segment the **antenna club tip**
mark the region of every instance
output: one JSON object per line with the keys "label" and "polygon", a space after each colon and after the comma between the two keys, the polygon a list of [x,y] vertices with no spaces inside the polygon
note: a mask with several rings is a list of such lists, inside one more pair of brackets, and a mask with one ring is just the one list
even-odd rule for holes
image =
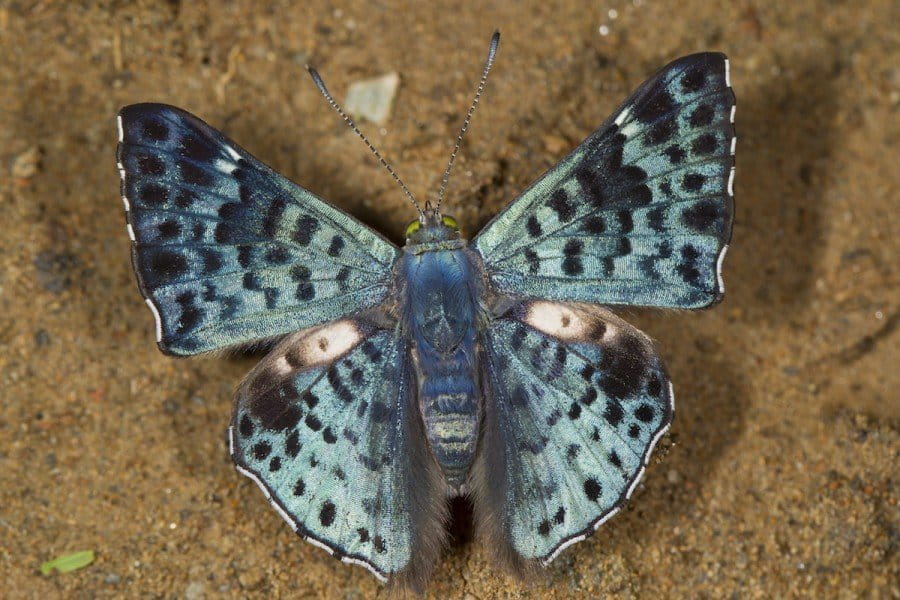
{"label": "antenna club tip", "polygon": [[488,62],[492,62],[499,46],[500,36],[500,32],[498,28],[493,34],[490,41]]}

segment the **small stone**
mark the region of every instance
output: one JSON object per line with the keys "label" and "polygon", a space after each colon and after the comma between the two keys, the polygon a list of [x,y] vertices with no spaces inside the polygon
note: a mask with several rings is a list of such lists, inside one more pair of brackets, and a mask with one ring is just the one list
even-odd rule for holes
{"label": "small stone", "polygon": [[46,330],[42,329],[38,329],[34,334],[34,342],[36,346],[41,347],[45,347],[50,344],[51,338],[49,334]]}
{"label": "small stone", "polygon": [[78,257],[68,252],[54,252],[46,250],[37,253],[33,261],[36,271],[38,283],[47,291],[55,293],[61,292],[69,288],[77,275],[76,271],[80,264]]}
{"label": "small stone", "polygon": [[377,124],[384,124],[390,115],[392,105],[400,80],[399,76],[395,71],[379,77],[355,82],[349,86],[345,103],[346,110],[351,114]]}
{"label": "small stone", "polygon": [[41,149],[37,146],[31,146],[30,148],[16,156],[13,160],[11,168],[11,174],[14,178],[25,179],[31,178],[37,173],[40,166],[41,154]]}
{"label": "small stone", "polygon": [[192,581],[185,589],[184,597],[188,600],[202,600],[205,596],[205,584],[201,581]]}
{"label": "small stone", "polygon": [[118,584],[121,580],[120,576],[114,573],[108,573],[104,579],[105,584],[113,585]]}
{"label": "small stone", "polygon": [[544,146],[548,153],[552,154],[554,156],[558,156],[564,154],[566,150],[571,149],[571,144],[564,138],[557,135],[549,134],[544,137],[543,142]]}
{"label": "small stone", "polygon": [[251,568],[239,575],[238,580],[244,590],[252,590],[260,586],[264,580],[264,573],[259,569]]}
{"label": "small stone", "polygon": [[678,471],[674,469],[670,469],[667,475],[667,479],[669,483],[675,485],[679,484],[682,480],[682,476]]}

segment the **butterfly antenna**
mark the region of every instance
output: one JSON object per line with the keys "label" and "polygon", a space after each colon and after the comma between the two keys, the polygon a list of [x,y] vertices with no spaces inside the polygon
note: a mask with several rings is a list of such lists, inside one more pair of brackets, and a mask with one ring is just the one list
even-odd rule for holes
{"label": "butterfly antenna", "polygon": [[398,184],[417,210],[422,218],[424,218],[424,213],[416,200],[410,191],[391,166],[381,155],[375,147],[356,125],[349,115],[347,115],[341,107],[328,91],[322,79],[316,70],[307,64],[307,69],[315,84],[326,100],[331,106],[362,140]]}
{"label": "butterfly antenna", "polygon": [[437,211],[439,212],[453,165],[462,143],[464,137],[467,132],[471,119],[478,105],[481,96],[485,88],[489,72],[493,64],[499,44],[500,34],[499,30],[494,32],[490,42],[489,52],[482,73],[472,104],[468,110],[451,155],[442,179],[437,202]]}

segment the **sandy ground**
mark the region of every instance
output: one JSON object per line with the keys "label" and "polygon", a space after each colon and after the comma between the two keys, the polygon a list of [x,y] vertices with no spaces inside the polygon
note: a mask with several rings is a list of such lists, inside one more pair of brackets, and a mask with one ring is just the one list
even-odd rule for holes
{"label": "sandy ground", "polygon": [[[633,311],[627,316],[657,339],[671,370],[679,401],[676,422],[629,507],[588,541],[573,547],[528,585],[497,574],[468,530],[464,509],[453,526],[458,539],[440,563],[428,594],[435,598],[720,597],[900,597],[898,454],[900,450],[900,275],[898,271],[900,114],[900,5],[890,0],[862,2],[540,2],[444,3],[427,9],[411,1],[289,4],[170,2],[134,3],[0,2],[0,436],[0,563],[5,597],[302,597],[351,598],[386,597],[386,590],[362,569],[343,565],[295,537],[250,482],[232,469],[224,439],[233,388],[253,364],[253,358],[166,359],[153,344],[152,320],[133,283],[114,158],[116,110],[126,103],[154,100],[180,105],[202,116],[266,162],[399,241],[412,212],[397,188],[323,102],[302,67],[316,64],[339,99],[352,81],[397,70],[403,80],[386,126],[363,125],[419,197],[433,195],[495,26],[504,36],[497,64],[450,189],[449,208],[470,233],[599,124],[629,90],[670,59],[702,49],[727,51],[738,101],[737,218],[725,270],[728,290],[724,303],[702,314]],[[41,576],[38,565],[60,553],[94,549],[97,561],[78,572]]]}

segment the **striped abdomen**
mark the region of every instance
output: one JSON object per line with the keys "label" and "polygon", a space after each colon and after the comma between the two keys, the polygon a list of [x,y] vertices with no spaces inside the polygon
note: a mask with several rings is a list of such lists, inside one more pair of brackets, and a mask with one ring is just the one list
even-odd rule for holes
{"label": "striped abdomen", "polygon": [[430,446],[448,482],[452,487],[457,488],[463,483],[474,455],[478,429],[478,408],[475,385],[470,373],[468,360],[441,361],[438,371],[427,374],[421,381],[419,397],[420,408]]}

